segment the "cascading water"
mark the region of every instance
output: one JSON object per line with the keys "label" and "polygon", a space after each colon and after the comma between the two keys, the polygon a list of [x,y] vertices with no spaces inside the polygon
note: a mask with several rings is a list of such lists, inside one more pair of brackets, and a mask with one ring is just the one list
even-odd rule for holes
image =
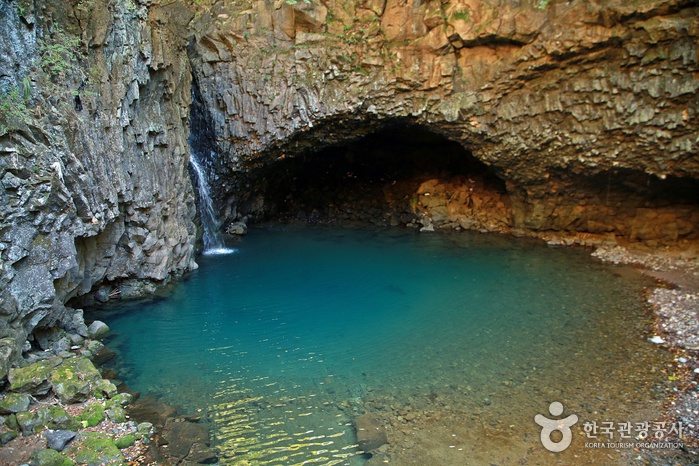
{"label": "cascading water", "polygon": [[193,150],[190,155],[190,163],[197,177],[198,192],[199,198],[199,212],[203,229],[204,254],[210,255],[217,254],[228,254],[236,251],[234,249],[226,248],[223,239],[218,230],[218,224],[214,210],[208,182],[205,170],[196,159],[196,155]]}

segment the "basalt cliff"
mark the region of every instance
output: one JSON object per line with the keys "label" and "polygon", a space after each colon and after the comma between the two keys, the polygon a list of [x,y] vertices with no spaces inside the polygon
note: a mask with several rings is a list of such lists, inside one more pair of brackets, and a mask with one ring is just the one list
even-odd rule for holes
{"label": "basalt cliff", "polygon": [[36,333],[80,326],[82,305],[142,294],[193,268],[197,231],[196,201],[187,163],[193,150],[208,171],[218,215],[225,225],[286,216],[305,221],[359,220],[427,229],[467,229],[564,238],[590,237],[596,241],[643,241],[654,246],[699,238],[699,2],[687,0],[575,0],[345,1],[75,0],[68,2],[0,0],[0,194],[0,378],[14,360],[37,344]]}

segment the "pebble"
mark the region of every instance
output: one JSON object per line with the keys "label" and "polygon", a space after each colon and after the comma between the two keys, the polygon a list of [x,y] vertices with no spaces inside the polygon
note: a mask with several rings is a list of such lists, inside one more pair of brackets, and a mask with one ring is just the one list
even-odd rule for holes
{"label": "pebble", "polygon": [[655,336],[651,338],[650,337],[649,341],[656,344],[660,344],[665,343],[665,340],[659,336]]}

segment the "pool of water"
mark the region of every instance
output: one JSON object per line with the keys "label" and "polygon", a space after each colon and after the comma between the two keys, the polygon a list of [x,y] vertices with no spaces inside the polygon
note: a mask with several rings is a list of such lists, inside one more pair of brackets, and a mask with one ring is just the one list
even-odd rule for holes
{"label": "pool of water", "polygon": [[200,268],[172,289],[166,298],[109,307],[101,317],[113,329],[108,345],[118,353],[117,369],[131,389],[154,395],[189,412],[205,413],[223,464],[363,464],[367,457],[358,450],[352,419],[363,412],[373,413],[386,423],[392,443],[386,449],[396,464],[464,464],[526,457],[532,451],[543,454],[533,416],[545,412],[552,401],[560,401],[582,419],[632,416],[636,405],[656,396],[669,355],[646,341],[642,289],[649,282],[623,270],[592,261],[585,250],[550,248],[536,242],[472,233],[425,234],[401,229],[369,229],[276,226],[252,229],[236,246],[235,254],[199,257]]}

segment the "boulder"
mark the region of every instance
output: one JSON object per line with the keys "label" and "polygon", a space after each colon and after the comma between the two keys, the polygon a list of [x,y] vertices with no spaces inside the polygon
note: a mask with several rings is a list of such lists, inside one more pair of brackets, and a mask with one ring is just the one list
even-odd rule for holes
{"label": "boulder", "polygon": [[105,464],[121,464],[125,461],[123,455],[110,436],[102,433],[82,431],[79,435],[77,440],[73,442],[68,452],[69,456],[74,457],[78,464],[96,465]]}
{"label": "boulder", "polygon": [[55,357],[46,360],[42,360],[31,364],[25,367],[10,369],[8,376],[10,384],[10,390],[16,392],[27,393],[34,395],[44,395],[48,393],[51,388],[51,383],[49,379],[54,368],[62,362],[61,358]]}
{"label": "boulder", "polygon": [[32,455],[30,462],[31,466],[72,466],[76,463],[62,455],[58,451],[51,449],[40,449],[35,451]]}
{"label": "boulder", "polygon": [[226,232],[230,235],[245,235],[247,232],[247,225],[243,222],[233,222],[227,226]]}
{"label": "boulder", "polygon": [[50,430],[50,429],[44,432],[44,436],[47,441],[47,447],[56,451],[60,452],[64,450],[68,443],[69,443],[76,437],[77,433],[73,431],[67,430]]}
{"label": "boulder", "polygon": [[9,414],[27,411],[31,401],[29,395],[21,393],[8,393],[0,402],[0,414]]}
{"label": "boulder", "polygon": [[186,463],[203,464],[213,464],[217,462],[218,458],[212,449],[206,445],[201,443],[193,443],[191,447],[188,455],[185,459]]}
{"label": "boulder", "polygon": [[92,363],[87,359],[81,358],[67,359],[58,367],[53,372],[51,376],[51,381],[54,391],[63,403],[72,403],[86,400],[92,393],[91,386],[101,379],[101,376]]}
{"label": "boulder", "polygon": [[203,425],[178,419],[168,419],[162,431],[162,436],[168,445],[168,454],[179,461],[188,456],[194,444],[209,444],[209,432]]}
{"label": "boulder", "polygon": [[377,449],[383,445],[388,443],[388,440],[385,427],[382,421],[377,417],[370,414],[365,414],[355,418],[354,423],[357,434],[357,438],[359,447],[362,451],[370,452]]}
{"label": "boulder", "polygon": [[100,340],[104,338],[108,334],[110,330],[108,326],[103,321],[96,320],[90,324],[87,330],[88,337],[95,340]]}

